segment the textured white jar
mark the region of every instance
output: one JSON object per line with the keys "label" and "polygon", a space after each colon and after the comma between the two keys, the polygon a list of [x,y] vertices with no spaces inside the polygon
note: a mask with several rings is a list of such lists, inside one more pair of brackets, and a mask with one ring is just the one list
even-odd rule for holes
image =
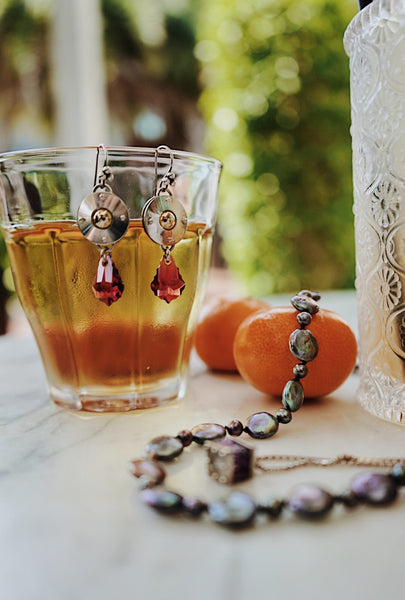
{"label": "textured white jar", "polygon": [[375,0],[353,18],[345,33],[344,46],[350,58],[354,201],[356,247],[356,283],[358,304],[360,381],[359,398],[364,408],[379,417],[396,423],[405,424],[405,2],[401,0]]}

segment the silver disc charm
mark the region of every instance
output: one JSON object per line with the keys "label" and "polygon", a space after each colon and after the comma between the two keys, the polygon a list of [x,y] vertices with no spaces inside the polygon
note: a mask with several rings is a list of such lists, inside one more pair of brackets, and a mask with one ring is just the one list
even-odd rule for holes
{"label": "silver disc charm", "polygon": [[116,195],[110,191],[105,189],[98,189],[86,197],[82,202],[78,210],[77,217],[77,223],[80,230],[85,237],[94,244],[101,245],[109,245],[115,243],[125,235],[129,225],[129,215],[128,210],[124,202]]}
{"label": "silver disc charm", "polygon": [[170,194],[163,194],[151,197],[144,207],[142,214],[143,225],[147,234],[153,241],[161,246],[171,246],[179,242],[185,235],[187,228],[187,215],[182,203]]}

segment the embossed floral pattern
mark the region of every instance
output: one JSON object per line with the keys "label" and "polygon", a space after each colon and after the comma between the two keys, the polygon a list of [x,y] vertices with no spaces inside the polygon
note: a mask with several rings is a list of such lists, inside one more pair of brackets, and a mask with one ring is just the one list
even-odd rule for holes
{"label": "embossed floral pattern", "polygon": [[398,329],[399,336],[400,340],[400,344],[403,351],[405,351],[405,316],[402,316]]}
{"label": "embossed floral pattern", "polygon": [[352,86],[352,98],[356,104],[365,99],[369,94],[374,85],[376,66],[376,57],[373,63],[363,47],[356,55],[351,65],[351,71],[353,80],[356,84]]}
{"label": "embossed floral pattern", "polygon": [[381,228],[386,228],[392,225],[397,219],[399,214],[401,197],[396,188],[391,182],[383,181],[374,188],[371,195],[371,211],[376,222]]}
{"label": "embossed floral pattern", "polygon": [[395,37],[400,27],[400,23],[398,17],[395,13],[390,15],[387,13],[385,18],[380,17],[379,19],[370,23],[370,25],[367,37],[369,37],[373,44],[382,46],[388,43],[392,43],[392,41]]}
{"label": "embossed floral pattern", "polygon": [[379,143],[388,141],[392,136],[398,126],[398,122],[402,119],[403,113],[401,99],[398,93],[392,89],[385,87],[376,96],[368,109],[366,117],[368,123],[372,134]]}
{"label": "embossed floral pattern", "polygon": [[401,0],[377,0],[356,16],[345,33],[345,47],[350,57],[353,155],[353,182],[354,186],[358,307],[360,379],[359,399],[364,408],[382,418],[399,423],[405,423],[405,380],[403,368],[405,357],[405,295],[402,291],[405,286],[405,208],[403,204],[405,188],[405,3]]}
{"label": "embossed floral pattern", "polygon": [[401,297],[402,288],[399,276],[394,270],[384,264],[380,269],[377,275],[377,284],[375,287],[375,299],[382,309],[386,310],[390,310],[398,304]]}

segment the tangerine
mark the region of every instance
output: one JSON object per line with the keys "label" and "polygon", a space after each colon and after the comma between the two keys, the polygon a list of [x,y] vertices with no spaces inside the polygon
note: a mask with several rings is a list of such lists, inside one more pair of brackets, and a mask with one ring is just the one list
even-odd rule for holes
{"label": "tangerine", "polygon": [[269,305],[262,301],[250,298],[233,299],[228,297],[219,297],[207,304],[202,310],[199,322],[196,329],[195,346],[197,353],[204,362],[213,370],[237,372],[237,369],[233,354],[233,344],[236,331],[244,319],[257,311],[269,309]]}
{"label": "tangerine", "polygon": [[[299,361],[293,357],[289,349],[289,336],[294,330],[299,328],[296,318],[297,312],[293,307],[277,307],[247,317],[239,327],[234,340],[234,356],[237,367],[242,377],[259,390],[267,394],[281,396],[286,382],[293,378],[292,369]],[[321,308],[312,318],[311,324],[307,327],[313,334],[318,342],[319,352],[315,359],[308,364],[308,374],[302,381],[305,397],[317,397],[329,394],[338,388],[349,375],[355,366],[357,354],[357,344],[355,336],[348,323],[338,314]]]}

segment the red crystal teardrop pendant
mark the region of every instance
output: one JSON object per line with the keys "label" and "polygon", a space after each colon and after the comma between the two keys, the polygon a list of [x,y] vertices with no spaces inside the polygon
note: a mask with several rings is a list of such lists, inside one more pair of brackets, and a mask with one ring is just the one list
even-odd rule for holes
{"label": "red crystal teardrop pendant", "polygon": [[173,257],[169,257],[171,262],[167,263],[164,255],[161,260],[155,276],[151,284],[151,288],[155,295],[169,303],[180,296],[185,287],[185,283],[181,276]]}
{"label": "red crystal teardrop pendant", "polygon": [[93,283],[93,290],[97,299],[109,306],[121,298],[124,289],[124,285],[117,269],[110,255],[106,254],[105,256],[100,258],[98,265],[97,273]]}

